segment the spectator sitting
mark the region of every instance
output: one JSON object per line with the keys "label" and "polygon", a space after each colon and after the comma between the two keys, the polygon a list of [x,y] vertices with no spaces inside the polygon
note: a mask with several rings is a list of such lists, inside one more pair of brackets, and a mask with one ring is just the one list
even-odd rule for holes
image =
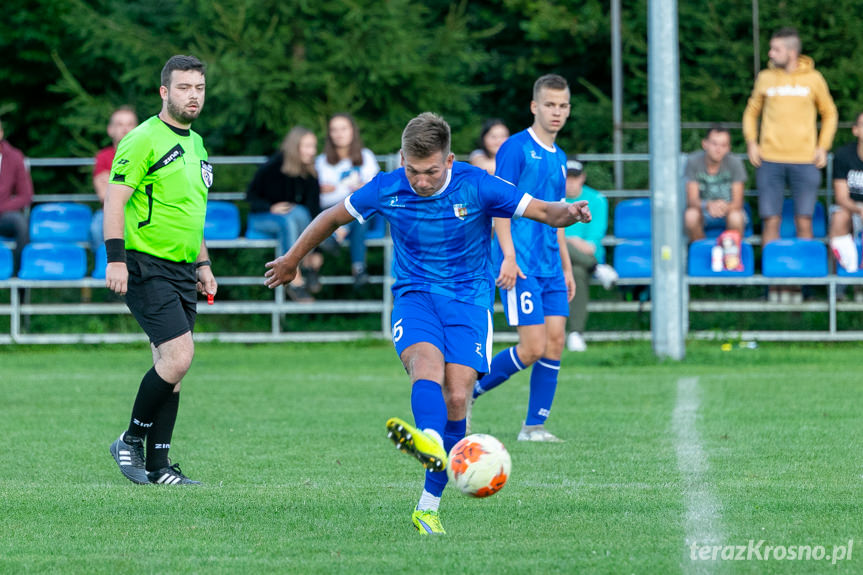
{"label": "spectator sitting", "polygon": [[686,232],[691,242],[705,237],[705,228],[718,228],[738,231],[742,238],[747,220],[746,214],[743,208],[744,198],[744,184],[748,178],[742,161],[730,153],[730,132],[723,127],[715,126],[710,128],[702,142],[703,151],[690,154],[685,169],[687,204],[684,219]]}
{"label": "spectator sitting", "polygon": [[509,138],[510,132],[502,120],[495,118],[484,121],[479,138],[478,148],[471,152],[469,159],[470,163],[485,170],[490,174],[494,175],[496,164],[495,158],[498,150],[505,140]]}
{"label": "spectator sitting", "polygon": [[566,202],[572,203],[578,200],[586,200],[592,216],[591,222],[575,224],[565,229],[565,236],[576,287],[575,295],[569,305],[570,310],[568,322],[567,350],[579,352],[587,349],[582,335],[586,325],[591,273],[607,289],[613,286],[619,276],[612,266],[605,264],[605,248],[601,242],[607,231],[608,217],[608,201],[600,192],[584,184],[586,178],[583,163],[577,160],[568,160],[567,165],[566,192]]}
{"label": "spectator sitting", "polygon": [[138,125],[138,118],[133,108],[129,106],[123,106],[116,109],[111,115],[106,131],[112,141],[111,145],[100,150],[96,155],[92,181],[93,187],[100,203],[100,208],[96,210],[93,216],[90,229],[91,249],[95,252],[103,242],[103,211],[101,207],[104,203],[111,168],[118,144],[123,138],[127,134]]}
{"label": "spectator sitting", "polygon": [[4,137],[2,121],[0,121],[0,236],[15,238],[15,247],[13,251],[14,265],[15,269],[19,269],[21,252],[28,241],[28,222],[24,212],[31,205],[33,197],[33,186],[29,171],[25,163],[25,157],[21,151],[11,145]]}
{"label": "spectator sitting", "polygon": [[[329,120],[328,131],[323,153],[317,157],[315,163],[320,185],[320,208],[325,209],[342,201],[373,178],[381,170],[373,152],[364,147],[357,124],[353,117],[345,113],[336,114]],[[368,275],[366,269],[366,250],[365,241],[366,225],[354,220],[349,224],[338,229],[335,234],[336,241],[340,244],[349,237],[352,272],[355,288],[359,288],[368,283]]]}
{"label": "spectator sitting", "polygon": [[[277,237],[280,253],[285,254],[320,210],[320,191],[314,162],[317,151],[317,138],[312,132],[302,126],[296,126],[286,135],[280,150],[258,169],[247,190],[247,199],[250,209],[249,227],[258,233]],[[304,268],[286,288],[287,295],[296,301],[309,302],[313,300],[309,292],[316,292],[321,288],[316,276],[323,262],[321,253],[310,253],[304,261]]]}
{"label": "spectator sitting", "polygon": [[[843,146],[836,151],[833,160],[833,184],[835,203],[831,208],[830,228],[829,233],[834,254],[837,254],[837,263],[842,260],[842,265],[851,271],[859,268],[860,256],[855,247],[845,258],[838,257],[845,251],[837,249],[836,240],[843,236],[849,236],[846,242],[850,248],[863,229],[863,112],[857,116],[852,132],[857,140]],[[855,299],[863,295],[859,292],[855,295]]]}

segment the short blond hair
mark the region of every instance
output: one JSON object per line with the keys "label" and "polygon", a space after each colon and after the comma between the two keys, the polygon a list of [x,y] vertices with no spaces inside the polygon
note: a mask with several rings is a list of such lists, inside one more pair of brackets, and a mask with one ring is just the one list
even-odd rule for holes
{"label": "short blond hair", "polygon": [[412,119],[404,129],[401,139],[401,146],[403,154],[411,158],[422,159],[429,157],[440,151],[445,159],[450,153],[451,130],[448,123],[439,115],[429,112],[425,112]]}

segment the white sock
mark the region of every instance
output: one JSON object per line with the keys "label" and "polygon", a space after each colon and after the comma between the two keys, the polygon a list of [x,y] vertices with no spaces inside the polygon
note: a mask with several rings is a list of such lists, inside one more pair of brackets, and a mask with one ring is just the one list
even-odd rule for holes
{"label": "white sock", "polygon": [[432,495],[427,490],[423,490],[422,494],[416,508],[418,510],[427,510],[438,511],[440,503],[441,497]]}
{"label": "white sock", "polygon": [[443,446],[443,441],[441,435],[435,430],[431,428],[427,428],[422,430],[426,434],[435,440],[439,445]]}

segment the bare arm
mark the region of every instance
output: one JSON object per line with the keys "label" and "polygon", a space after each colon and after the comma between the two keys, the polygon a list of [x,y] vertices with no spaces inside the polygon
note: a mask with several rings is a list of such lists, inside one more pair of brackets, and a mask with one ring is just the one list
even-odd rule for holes
{"label": "bare arm", "polygon": [[847,179],[833,179],[834,199],[835,203],[852,214],[861,212],[855,201],[851,199]]}
{"label": "bare arm", "polygon": [[696,181],[686,181],[687,207],[700,209],[701,207],[700,191],[698,185]]}
{"label": "bare arm", "polygon": [[[108,184],[105,198],[103,228],[103,235],[106,241],[113,239],[124,239],[125,218],[124,213],[125,206],[134,191],[131,187],[117,184]],[[128,270],[125,262],[108,262],[106,269],[106,287],[120,295],[125,295],[128,284]]]}
{"label": "bare arm", "polygon": [[313,249],[319,245],[338,228],[355,219],[341,202],[320,213],[303,232],[287,253],[272,261],[266,263],[265,286],[272,288],[289,283],[296,275],[299,262]]}
{"label": "bare arm", "polygon": [[512,289],[516,283],[517,277],[526,278],[525,274],[521,271],[517,263],[516,254],[511,232],[511,220],[506,218],[494,218],[494,232],[497,236],[499,244],[504,256],[496,283],[497,286],[506,290]]}
{"label": "bare arm", "polygon": [[571,204],[562,202],[547,202],[534,198],[528,204],[523,214],[523,217],[544,223],[556,228],[566,227],[575,223],[587,223],[591,221],[591,216],[587,201],[577,201]]}
{"label": "bare arm", "polygon": [[730,209],[737,210],[742,210],[744,201],[744,184],[742,181],[732,182],[731,194]]}
{"label": "bare arm", "polygon": [[[217,289],[217,284],[210,263],[196,267],[197,287],[198,292],[215,296]],[[201,247],[197,258],[196,259],[196,264],[200,262],[209,262],[208,250],[204,239],[202,237]]]}
{"label": "bare arm", "polygon": [[569,256],[565,234],[565,230],[562,228],[557,228],[557,236],[565,283],[567,287],[567,293],[568,301],[571,301],[575,295],[576,290],[576,286],[572,272],[572,265]]}
{"label": "bare arm", "polygon": [[109,183],[110,171],[103,171],[93,176],[93,187],[99,199],[100,203],[104,204]]}

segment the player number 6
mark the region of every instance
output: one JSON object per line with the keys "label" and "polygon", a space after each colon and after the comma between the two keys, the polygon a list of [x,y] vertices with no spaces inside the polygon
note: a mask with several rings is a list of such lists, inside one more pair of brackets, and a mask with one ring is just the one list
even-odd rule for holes
{"label": "player number 6", "polygon": [[402,319],[399,319],[393,326],[393,332],[392,334],[393,342],[398,342],[403,335],[404,330],[401,325]]}
{"label": "player number 6", "polygon": [[521,309],[523,314],[527,315],[531,314],[534,308],[533,303],[531,299],[532,295],[531,292],[523,292],[520,296],[520,303]]}

